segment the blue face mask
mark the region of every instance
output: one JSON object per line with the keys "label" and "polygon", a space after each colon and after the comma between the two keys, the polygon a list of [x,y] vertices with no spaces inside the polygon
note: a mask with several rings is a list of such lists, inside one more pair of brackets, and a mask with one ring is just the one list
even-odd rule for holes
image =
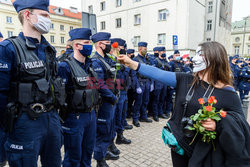
{"label": "blue face mask", "polygon": [[86,57],[91,55],[93,47],[92,45],[82,45],[83,47],[83,49],[78,51],[82,54],[82,55]]}
{"label": "blue face mask", "polygon": [[174,58],[176,59],[175,60],[179,61],[180,59],[181,61],[181,57],[179,56]]}
{"label": "blue face mask", "polygon": [[165,52],[164,54],[161,55],[162,58],[165,58],[166,56]]}

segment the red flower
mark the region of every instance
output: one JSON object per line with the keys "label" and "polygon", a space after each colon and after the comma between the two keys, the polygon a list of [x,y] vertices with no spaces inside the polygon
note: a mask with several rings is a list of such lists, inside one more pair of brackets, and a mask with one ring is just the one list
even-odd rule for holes
{"label": "red flower", "polygon": [[206,110],[209,112],[213,111],[212,110],[212,106],[206,106]]}
{"label": "red flower", "polygon": [[119,45],[118,42],[114,42],[112,45],[113,48],[118,48]]}
{"label": "red flower", "polygon": [[198,98],[199,104],[204,104],[205,102],[203,98],[199,98],[199,100]]}
{"label": "red flower", "polygon": [[225,118],[227,114],[227,112],[223,111],[220,112],[221,117]]}
{"label": "red flower", "polygon": [[209,97],[208,102],[208,103],[212,104],[214,102],[215,98],[216,97],[213,96]]}

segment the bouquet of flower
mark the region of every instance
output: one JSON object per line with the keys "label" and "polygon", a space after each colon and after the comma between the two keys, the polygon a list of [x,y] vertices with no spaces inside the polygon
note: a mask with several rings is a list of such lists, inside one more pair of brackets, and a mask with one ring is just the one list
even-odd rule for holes
{"label": "bouquet of flower", "polygon": [[208,104],[209,105],[205,106],[205,102],[203,98],[198,99],[199,103],[200,104],[202,105],[202,109],[199,109],[197,114],[191,116],[190,119],[194,122],[193,127],[189,127],[189,130],[193,130],[197,132],[196,133],[190,145],[193,143],[198,134],[201,134],[202,136],[202,141],[207,143],[212,142],[214,149],[215,149],[214,145],[213,140],[216,139],[216,131],[209,131],[205,129],[202,125],[201,121],[207,120],[209,118],[216,121],[217,122],[221,120],[221,116],[222,118],[226,117],[227,113],[225,111],[221,110],[218,112],[216,112],[216,108],[212,106],[217,103],[217,101],[214,96],[210,96],[208,100]]}

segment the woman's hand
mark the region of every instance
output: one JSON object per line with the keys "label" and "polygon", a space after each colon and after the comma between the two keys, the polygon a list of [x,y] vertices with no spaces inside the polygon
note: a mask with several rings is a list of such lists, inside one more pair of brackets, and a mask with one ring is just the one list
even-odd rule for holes
{"label": "woman's hand", "polygon": [[138,67],[139,63],[130,59],[127,55],[119,55],[117,59],[119,62],[120,63],[125,65],[126,66],[127,66],[133,70],[136,70]]}
{"label": "woman's hand", "polygon": [[207,120],[201,121],[202,126],[208,131],[215,131],[216,129],[216,122],[213,120],[209,118]]}

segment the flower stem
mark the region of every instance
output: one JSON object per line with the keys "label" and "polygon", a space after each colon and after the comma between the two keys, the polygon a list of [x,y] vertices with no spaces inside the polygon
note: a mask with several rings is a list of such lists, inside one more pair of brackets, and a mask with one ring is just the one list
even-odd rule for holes
{"label": "flower stem", "polygon": [[213,150],[215,151],[215,147],[214,142],[212,139]]}
{"label": "flower stem", "polygon": [[194,141],[198,134],[198,131],[197,131],[194,137],[189,145],[192,145]]}

